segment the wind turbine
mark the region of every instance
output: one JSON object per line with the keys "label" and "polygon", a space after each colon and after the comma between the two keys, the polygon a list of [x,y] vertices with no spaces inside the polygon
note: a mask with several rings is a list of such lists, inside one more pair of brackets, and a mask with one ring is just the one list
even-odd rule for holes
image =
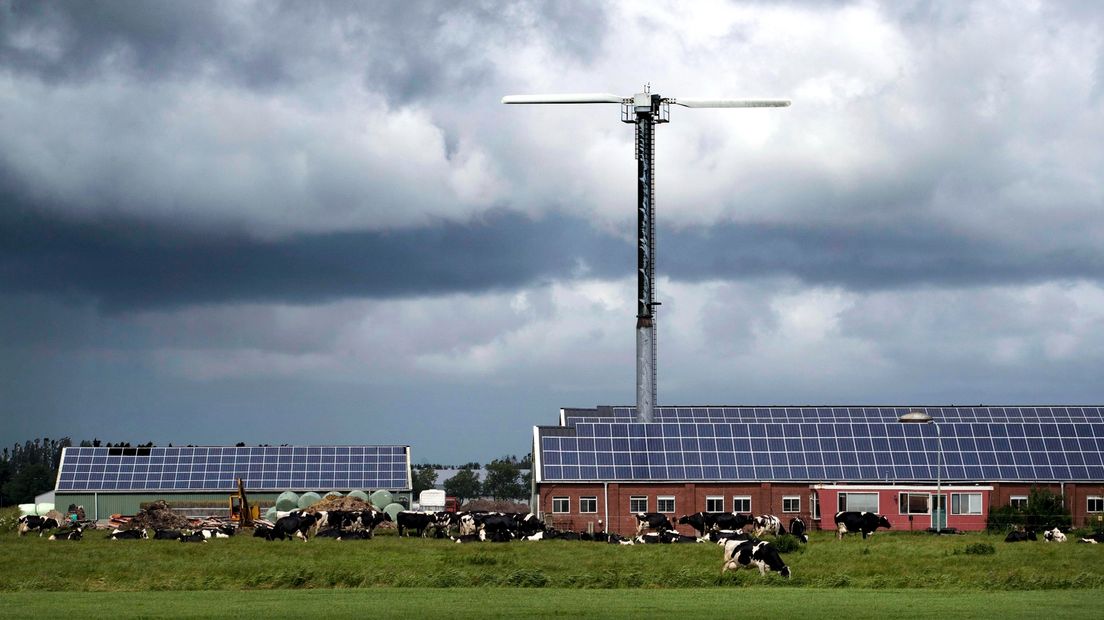
{"label": "wind turbine", "polygon": [[638,198],[638,305],[636,329],[636,368],[637,422],[651,422],[656,401],[656,357],[654,299],[655,276],[654,207],[654,133],[656,124],[669,122],[669,105],[674,104],[689,108],[730,108],[785,107],[790,105],[790,100],[772,99],[738,100],[732,99],[681,99],[662,97],[651,92],[647,84],[644,91],[625,98],[609,93],[549,94],[539,95],[509,95],[502,98],[502,104],[570,104],[615,103],[622,106],[622,122],[635,124],[636,157],[638,164],[637,192]]}

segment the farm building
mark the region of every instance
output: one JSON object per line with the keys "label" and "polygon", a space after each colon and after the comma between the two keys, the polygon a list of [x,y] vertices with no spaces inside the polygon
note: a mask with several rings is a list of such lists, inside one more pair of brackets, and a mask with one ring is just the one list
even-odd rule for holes
{"label": "farm building", "polygon": [[144,503],[165,499],[174,510],[187,514],[216,514],[229,508],[229,496],[237,492],[237,479],[242,477],[251,502],[260,506],[271,505],[282,491],[342,492],[386,490],[409,499],[411,490],[409,445],[359,445],[355,446],[204,447],[70,447],[63,451],[55,488],[55,504],[62,509],[72,504],[84,507],[87,517],[99,519],[115,514],[136,514]]}
{"label": "farm building", "polygon": [[636,422],[634,407],[605,407],[561,410],[559,425],[534,427],[533,507],[541,516],[561,529],[605,529],[622,534],[635,530],[637,512],[661,512],[673,518],[699,511],[732,511],[803,518],[813,528],[834,529],[833,516],[839,510],[873,511],[887,515],[895,530],[924,530],[936,525],[964,530],[983,530],[991,507],[1025,503],[1033,485],[1064,495],[1075,525],[1104,523],[1104,407],[771,407],[656,407],[653,422]]}

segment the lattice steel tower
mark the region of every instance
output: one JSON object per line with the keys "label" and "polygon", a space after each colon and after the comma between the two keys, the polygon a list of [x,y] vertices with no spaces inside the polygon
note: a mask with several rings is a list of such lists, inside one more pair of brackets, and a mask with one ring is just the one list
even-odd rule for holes
{"label": "lattice steel tower", "polygon": [[655,271],[655,214],[654,147],[655,125],[669,121],[669,105],[674,104],[690,108],[726,108],[785,107],[791,105],[789,100],[767,99],[754,100],[706,99],[684,99],[666,98],[652,93],[646,85],[644,91],[629,97],[621,97],[608,93],[597,93],[534,95],[510,95],[502,98],[503,104],[552,104],[619,103],[622,107],[622,122],[635,124],[635,151],[637,162],[637,248],[638,290],[636,332],[636,412],[638,421],[651,423],[656,402],[656,362]]}

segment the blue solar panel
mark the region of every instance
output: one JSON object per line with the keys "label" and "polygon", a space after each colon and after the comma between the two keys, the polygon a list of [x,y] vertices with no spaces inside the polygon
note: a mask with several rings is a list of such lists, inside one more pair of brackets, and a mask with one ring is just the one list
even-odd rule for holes
{"label": "blue solar panel", "polygon": [[411,487],[409,475],[409,446],[323,446],[289,447],[271,447],[66,448],[63,454],[56,485],[58,491],[217,490],[235,490],[237,477],[244,478],[247,489],[262,491],[296,490],[371,489],[405,490]]}
{"label": "blue solar panel", "polygon": [[[555,436],[541,436],[539,449],[544,467],[542,480],[623,479],[627,480],[840,481],[968,481],[1073,481],[1104,480],[1104,419],[1095,421],[1086,416],[1077,423],[1038,420],[1025,423],[1025,413],[1002,408],[983,422],[972,408],[969,419],[937,424],[899,424],[889,408],[877,408],[877,415],[862,422],[806,417],[804,422],[764,422],[765,409],[744,408],[754,414],[744,422],[731,415],[723,422],[680,421],[643,424],[605,419],[597,421],[574,420],[574,437],[563,436],[564,429],[558,429]],[[584,449],[599,462],[630,466],[613,472],[613,477],[586,478],[586,472],[554,467],[563,462],[564,456]],[[1042,408],[1030,408],[1031,415],[1038,416]],[[855,408],[834,410],[854,414]]]}
{"label": "blue solar panel", "polygon": [[[653,410],[654,422],[769,422],[836,421],[844,423],[883,422],[896,423],[899,417],[914,410],[924,412],[941,422],[950,422],[1091,423],[1104,423],[1104,407],[1047,406],[1043,407],[658,407]],[[562,425],[571,426],[581,422],[632,421],[635,416],[635,407],[601,407],[596,409],[576,409],[563,411]]]}

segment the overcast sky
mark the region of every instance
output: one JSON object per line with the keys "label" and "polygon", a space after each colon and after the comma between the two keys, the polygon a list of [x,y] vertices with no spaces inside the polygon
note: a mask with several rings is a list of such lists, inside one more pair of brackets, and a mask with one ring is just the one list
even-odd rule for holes
{"label": "overcast sky", "polygon": [[1102,404],[1104,380],[1104,6],[1094,2],[328,2],[0,1],[0,444],[41,436],[164,443],[410,443],[415,462],[461,462],[529,452],[533,425],[555,423],[559,408],[635,403],[635,195],[632,133],[616,106],[502,106],[502,95],[541,92],[639,92],[646,82],[665,97],[790,97],[790,109],[676,110],[657,130],[658,395],[660,404]]}

